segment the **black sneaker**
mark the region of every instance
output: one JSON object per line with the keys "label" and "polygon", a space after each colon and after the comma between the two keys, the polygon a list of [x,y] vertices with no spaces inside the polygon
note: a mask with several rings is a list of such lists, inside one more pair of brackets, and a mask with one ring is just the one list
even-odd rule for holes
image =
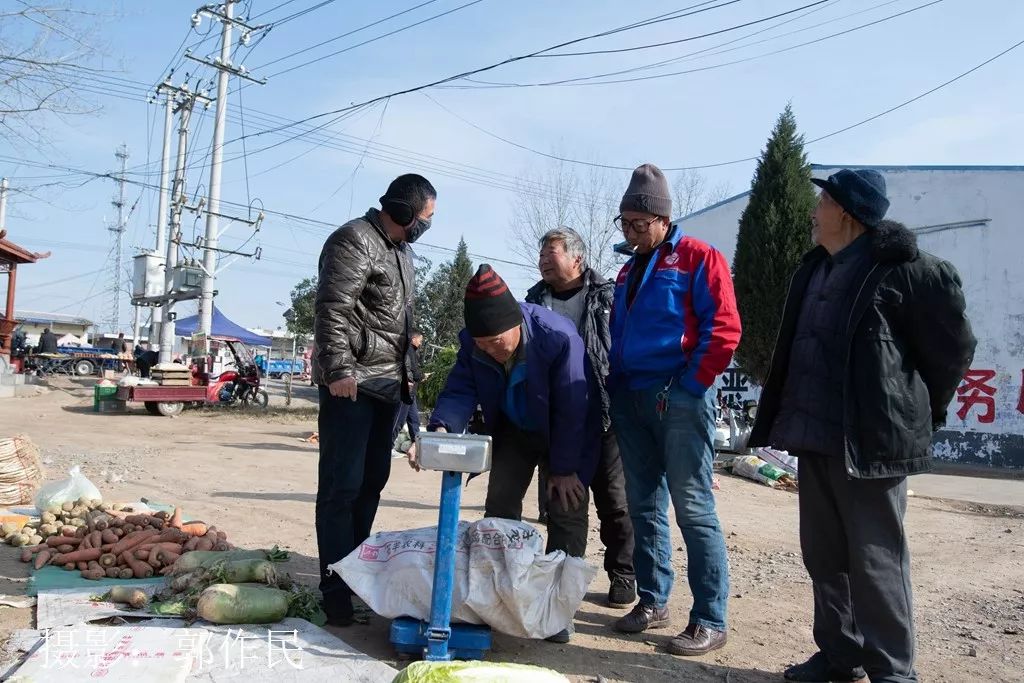
{"label": "black sneaker", "polygon": [[327,617],[327,621],[328,625],[338,627],[347,627],[352,625],[355,620],[355,616],[351,598],[333,598],[323,600],[322,605]]}
{"label": "black sneaker", "polygon": [[784,679],[798,683],[853,683],[866,678],[866,672],[862,667],[858,666],[851,669],[840,669],[832,666],[825,654],[821,652],[817,652],[806,662],[787,668],[784,672]]}
{"label": "black sneaker", "polygon": [[607,598],[609,607],[620,609],[630,608],[637,600],[636,584],[635,580],[626,578],[619,576],[613,576]]}
{"label": "black sneaker", "polygon": [[559,632],[545,639],[548,642],[559,644],[566,644],[570,642],[572,634],[574,633],[574,629],[571,624],[570,627]]}
{"label": "black sneaker", "polygon": [[668,607],[659,608],[639,602],[630,613],[615,623],[615,630],[626,633],[640,633],[650,629],[659,628],[669,625],[670,621]]}

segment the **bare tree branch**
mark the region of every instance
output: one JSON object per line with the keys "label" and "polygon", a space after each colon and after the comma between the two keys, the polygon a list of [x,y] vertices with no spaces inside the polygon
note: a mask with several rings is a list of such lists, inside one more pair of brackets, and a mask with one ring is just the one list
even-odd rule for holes
{"label": "bare tree branch", "polygon": [[71,0],[17,0],[22,10],[0,12],[0,77],[3,88],[3,104],[0,108],[0,139],[14,147],[29,146],[37,148],[48,143],[46,124],[72,116],[94,113],[99,108],[85,99],[80,88],[75,87],[76,78],[106,72],[89,63],[101,56],[93,22],[96,16],[93,12],[71,8]]}
{"label": "bare tree branch", "polygon": [[606,169],[591,167],[585,170],[562,162],[552,162],[547,166],[520,176],[517,182],[517,195],[513,202],[513,216],[509,241],[509,248],[524,261],[532,263],[538,259],[540,238],[551,229],[561,226],[571,227],[581,235],[587,247],[588,265],[604,276],[610,276],[617,264],[611,247],[618,234],[612,221],[617,213],[619,185],[616,178]]}
{"label": "bare tree branch", "polygon": [[729,184],[724,182],[710,187],[707,177],[697,171],[692,170],[679,172],[672,186],[673,200],[673,212],[675,217],[680,218],[700,210],[726,198],[730,193]]}

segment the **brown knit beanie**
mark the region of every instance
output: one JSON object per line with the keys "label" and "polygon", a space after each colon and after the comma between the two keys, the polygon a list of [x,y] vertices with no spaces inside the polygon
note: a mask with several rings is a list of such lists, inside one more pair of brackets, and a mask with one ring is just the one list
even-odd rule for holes
{"label": "brown knit beanie", "polygon": [[644,164],[634,170],[628,187],[621,201],[619,208],[620,212],[631,211],[646,213],[667,218],[671,218],[672,205],[671,194],[668,182],[660,169],[652,164]]}

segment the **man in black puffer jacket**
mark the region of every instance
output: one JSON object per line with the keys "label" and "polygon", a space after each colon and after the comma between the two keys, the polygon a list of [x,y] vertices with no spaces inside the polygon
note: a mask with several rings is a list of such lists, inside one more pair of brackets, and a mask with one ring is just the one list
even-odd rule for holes
{"label": "man in black puffer jacket", "polygon": [[390,474],[393,423],[400,403],[411,403],[413,352],[409,343],[415,286],[410,244],[430,227],[437,192],[423,176],[408,174],[394,180],[381,200],[381,210],[370,209],[365,216],[346,223],[329,237],[320,256],[316,308],[313,380],[319,385],[320,409],[318,422],[320,446],[316,508],[316,526],[321,576],[320,588],[330,624],[350,625],[353,615],[350,590],[336,574],[328,574],[327,566],[344,558],[369,536],[382,492]]}
{"label": "man in black puffer jacket", "polygon": [[[590,383],[600,395],[602,422],[600,440],[601,452],[596,471],[590,485],[600,523],[600,537],[605,547],[604,568],[609,578],[608,605],[615,608],[629,608],[636,600],[636,582],[632,555],[635,543],[633,529],[626,500],[624,472],[618,446],[609,415],[609,399],[606,383],[610,338],[609,319],[613,301],[614,283],[601,277],[586,265],[585,245],[579,234],[570,228],[562,227],[548,231],[540,240],[539,268],[543,279],[527,292],[526,301],[558,312],[572,321],[583,340],[593,374]],[[542,518],[546,516],[548,494],[546,478],[539,469],[539,506]]]}
{"label": "man in black puffer jacket", "polygon": [[799,457],[801,548],[814,593],[814,637],[820,651],[805,663],[789,668],[784,675],[790,681],[856,681],[868,675],[873,683],[916,682],[909,554],[904,527],[907,498],[906,476],[930,469],[932,432],[944,423],[947,408],[972,360],[976,342],[966,315],[960,277],[952,265],[918,249],[915,235],[898,223],[882,220],[889,206],[883,176],[874,170],[843,170],[816,184],[824,188],[812,219],[815,244],[793,277],[772,362],[748,445],[784,447]]}

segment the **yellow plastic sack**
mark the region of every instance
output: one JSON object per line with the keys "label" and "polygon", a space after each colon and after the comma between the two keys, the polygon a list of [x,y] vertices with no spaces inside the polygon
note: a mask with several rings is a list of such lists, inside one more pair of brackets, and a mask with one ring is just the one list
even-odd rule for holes
{"label": "yellow plastic sack", "polygon": [[412,664],[394,678],[392,683],[570,683],[566,677],[553,670],[534,666],[509,663],[497,663],[478,661],[438,662],[419,661]]}

